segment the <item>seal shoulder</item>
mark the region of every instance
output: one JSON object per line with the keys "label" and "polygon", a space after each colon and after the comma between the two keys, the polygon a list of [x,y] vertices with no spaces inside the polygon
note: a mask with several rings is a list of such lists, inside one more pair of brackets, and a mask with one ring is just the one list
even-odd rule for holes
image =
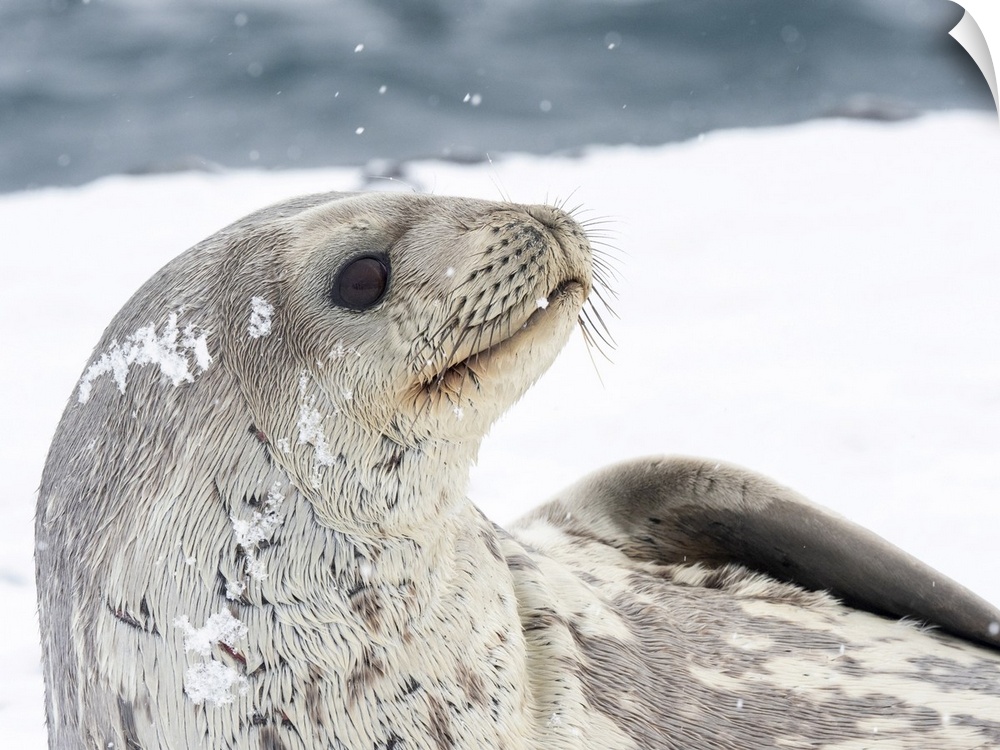
{"label": "seal shoulder", "polygon": [[638,561],[667,565],[698,564],[715,568],[735,564],[808,590],[828,592],[851,607],[890,617],[914,619],[976,642],[1000,648],[1000,610],[876,534],[813,503],[789,489],[761,475],[730,464],[685,457],[652,457],[629,461],[599,470],[568,488],[517,524],[522,528],[542,520],[570,535],[602,542]]}

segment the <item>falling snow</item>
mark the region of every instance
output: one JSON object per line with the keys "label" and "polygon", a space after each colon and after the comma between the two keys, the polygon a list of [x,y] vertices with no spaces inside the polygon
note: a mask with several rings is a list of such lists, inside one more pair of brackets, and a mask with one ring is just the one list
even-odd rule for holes
{"label": "falling snow", "polygon": [[236,687],[240,693],[245,693],[249,688],[246,678],[242,676],[234,669],[215,659],[190,666],[185,673],[185,692],[190,700],[197,706],[206,703],[216,706],[225,705],[234,702],[233,688]]}
{"label": "falling snow", "polygon": [[[269,540],[282,521],[279,511],[284,500],[279,485],[275,484],[269,492],[263,508],[263,512],[254,512],[249,520],[230,518],[236,542],[244,554],[245,568],[248,575],[257,580],[266,579],[267,573],[256,554],[261,543]],[[242,592],[242,588],[236,595],[228,598],[237,598]]]}
{"label": "falling snow", "polygon": [[178,314],[171,312],[161,334],[152,323],[138,330],[127,339],[124,344],[114,341],[106,352],[87,369],[79,385],[78,401],[85,404],[89,400],[94,379],[110,373],[119,390],[124,395],[129,369],[134,366],[156,365],[175,387],[194,380],[193,367],[202,372],[207,370],[212,360],[207,344],[207,334],[194,325],[190,325],[181,330],[178,326]]}
{"label": "falling snow", "polygon": [[246,583],[242,581],[227,581],[225,588],[226,598],[230,600],[237,600],[241,598],[246,589]]}
{"label": "falling snow", "polygon": [[562,715],[557,712],[551,714],[545,725],[550,728],[561,728],[566,727],[563,731],[571,736],[580,736],[580,730],[575,727],[566,726]]}
{"label": "falling snow", "polygon": [[235,686],[242,692],[247,691],[247,681],[237,671],[212,657],[213,648],[218,644],[223,644],[230,649],[235,649],[238,641],[247,635],[246,625],[224,610],[210,616],[205,625],[199,628],[193,627],[186,615],[177,618],[173,624],[184,632],[184,652],[193,652],[208,659],[190,666],[185,672],[185,691],[190,700],[197,705],[207,702],[217,706],[230,703],[235,699],[232,690]]}
{"label": "falling snow", "polygon": [[237,642],[247,634],[247,628],[243,623],[226,610],[222,610],[210,616],[202,628],[193,628],[187,615],[180,616],[173,622],[184,634],[184,647],[186,652],[194,652],[202,656],[211,656],[213,647],[218,643],[222,643],[231,648],[235,648]]}
{"label": "falling snow", "polygon": [[316,400],[314,396],[309,403],[302,404],[298,423],[299,437],[299,443],[312,445],[315,450],[317,463],[327,466],[333,465],[334,459],[327,439],[322,427],[323,416],[311,405]]}
{"label": "falling snow", "polygon": [[251,299],[251,308],[248,328],[248,332],[251,338],[259,338],[267,336],[271,332],[274,310],[273,306],[262,297],[256,296]]}
{"label": "falling snow", "polygon": [[342,340],[338,340],[331,349],[327,356],[330,359],[338,360],[344,358],[349,355],[361,356],[354,347],[347,347]]}
{"label": "falling snow", "polygon": [[300,376],[299,387],[303,400],[300,406],[300,413],[297,425],[299,434],[298,439],[299,444],[307,444],[313,446],[315,454],[314,472],[312,478],[314,485],[318,484],[320,467],[333,466],[335,460],[322,425],[324,417],[315,407],[316,395],[306,398],[306,390],[309,380],[308,376],[304,373]]}

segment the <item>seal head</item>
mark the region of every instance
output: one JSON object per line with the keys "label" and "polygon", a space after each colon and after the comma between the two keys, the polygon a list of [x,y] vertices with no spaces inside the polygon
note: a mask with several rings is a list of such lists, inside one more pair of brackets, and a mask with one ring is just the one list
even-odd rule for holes
{"label": "seal head", "polygon": [[[109,326],[62,417],[43,476],[37,516],[37,567],[51,745],[71,748],[81,741],[148,747],[235,747],[392,746],[394,736],[420,748],[436,734],[473,744],[498,742],[524,702],[516,607],[510,595],[490,628],[471,633],[456,611],[494,607],[510,579],[488,523],[465,499],[468,471],[485,431],[548,367],[573,329],[593,283],[590,246],[580,225],[559,209],[404,194],[310,195],[264,209],[224,229],[167,265],[138,291]],[[492,659],[466,665],[462,643]],[[451,717],[444,706],[470,706],[467,691],[479,697],[474,706]],[[360,718],[377,709],[381,721]]]}

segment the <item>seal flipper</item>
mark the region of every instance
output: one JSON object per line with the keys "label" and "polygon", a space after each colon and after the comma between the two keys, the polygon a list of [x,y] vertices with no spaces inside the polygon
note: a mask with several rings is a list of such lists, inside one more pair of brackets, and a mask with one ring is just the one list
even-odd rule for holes
{"label": "seal flipper", "polygon": [[886,616],[914,618],[970,640],[1000,648],[1000,610],[872,532],[825,509],[765,477],[734,466],[701,459],[669,457],[640,459],[605,468],[573,485],[528,518],[543,518],[568,532],[595,537],[637,559],[665,564],[690,563],[717,564],[736,563],[811,590],[826,590],[850,606]]}

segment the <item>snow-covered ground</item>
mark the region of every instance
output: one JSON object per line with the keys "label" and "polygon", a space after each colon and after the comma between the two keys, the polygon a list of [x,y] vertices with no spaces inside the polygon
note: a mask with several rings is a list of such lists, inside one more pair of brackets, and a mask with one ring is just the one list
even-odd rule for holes
{"label": "snow-covered ground", "polygon": [[[896,125],[827,120],[781,129],[718,132],[694,142],[655,148],[602,148],[577,159],[509,157],[490,165],[464,166],[429,162],[413,166],[408,179],[426,191],[531,202],[565,199],[586,219],[604,219],[622,269],[614,361],[592,364],[578,336],[546,377],[492,430],[472,479],[471,496],[496,520],[508,521],[588,470],[620,458],[653,453],[698,454],[729,460],[762,471],[875,530],[995,602],[1000,602],[1000,316],[1000,131],[995,117],[952,112]],[[0,661],[0,747],[39,748],[45,745],[31,555],[34,497],[49,441],[61,411],[107,321],[138,285],[178,252],[255,207],[298,193],[360,187],[360,175],[352,169],[307,172],[203,174],[108,178],[78,189],[41,191],[0,196],[0,235],[3,239],[2,312],[6,341],[2,367],[2,513],[0,528],[0,598],[4,603]]]}

